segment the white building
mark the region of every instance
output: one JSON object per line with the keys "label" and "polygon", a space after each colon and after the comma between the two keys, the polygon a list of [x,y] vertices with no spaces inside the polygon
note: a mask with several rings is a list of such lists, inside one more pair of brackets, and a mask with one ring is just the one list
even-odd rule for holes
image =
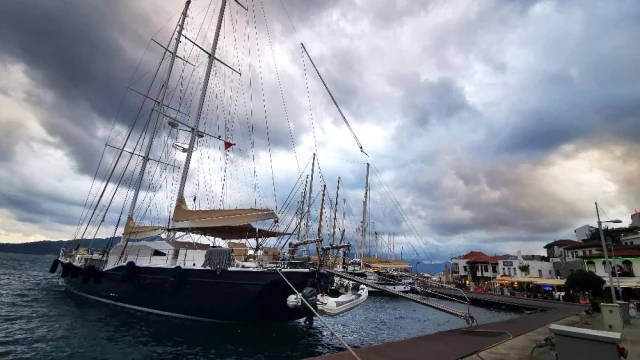
{"label": "white building", "polygon": [[547,256],[552,262],[557,261],[561,259],[565,256],[563,252],[564,248],[570,245],[579,244],[580,242],[574,240],[564,239],[558,239],[544,246],[547,252]]}
{"label": "white building", "polygon": [[636,234],[634,235],[630,235],[621,237],[620,241],[622,242],[620,243],[627,246],[640,245],[640,234]]}
{"label": "white building", "polygon": [[564,247],[561,252],[562,254],[561,258],[568,260],[577,259],[587,255],[591,255],[597,253],[601,253],[602,251],[601,241],[597,240],[598,241],[593,241],[581,242],[569,245]]}
{"label": "white building", "polygon": [[[529,276],[543,278],[555,278],[555,275],[552,262],[546,261],[546,259],[540,256],[532,255],[523,255],[514,260],[501,260],[499,263],[499,271],[501,276],[520,277],[524,277]],[[527,265],[529,266],[528,273],[524,272],[519,268]]]}
{"label": "white building", "polygon": [[631,225],[636,227],[640,227],[640,213],[637,213],[637,212],[633,214],[632,213],[631,218],[632,221]]}
{"label": "white building", "polygon": [[574,232],[578,241],[583,241],[589,238],[589,237],[593,232],[599,230],[597,229],[599,228],[588,225],[584,225],[574,230]]}
{"label": "white building", "polygon": [[485,280],[494,278],[499,275],[498,264],[499,258],[489,256],[481,252],[472,251],[462,256],[451,259],[452,266],[451,268],[451,272],[454,278],[462,280],[468,279],[472,277],[477,279],[481,279]]}
{"label": "white building", "polygon": [[[609,258],[609,266],[613,266],[614,264],[619,277],[635,277],[635,273],[636,271],[640,272],[640,249],[620,249],[615,251],[615,258]],[[608,275],[607,271],[610,267],[606,266],[606,264],[603,253],[597,253],[584,257],[585,268],[589,271],[591,271],[604,278],[608,281]]]}

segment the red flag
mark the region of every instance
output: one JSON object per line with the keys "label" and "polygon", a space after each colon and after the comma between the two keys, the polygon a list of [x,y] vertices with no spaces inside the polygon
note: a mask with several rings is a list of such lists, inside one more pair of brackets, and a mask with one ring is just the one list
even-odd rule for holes
{"label": "red flag", "polygon": [[229,149],[230,148],[235,145],[235,144],[228,141],[224,141],[224,147],[225,151]]}

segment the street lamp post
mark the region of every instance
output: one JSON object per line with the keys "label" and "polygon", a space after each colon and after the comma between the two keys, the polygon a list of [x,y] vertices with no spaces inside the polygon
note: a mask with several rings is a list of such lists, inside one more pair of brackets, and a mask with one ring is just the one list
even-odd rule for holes
{"label": "street lamp post", "polygon": [[[603,231],[602,226],[602,222],[599,215],[599,208],[597,202],[595,202],[597,218],[597,222],[603,248],[603,253],[605,257],[605,270],[608,273],[610,288],[612,296],[612,303],[616,303],[616,299],[615,290],[613,282],[613,278],[610,269],[607,271],[607,264],[611,269],[611,264],[608,258],[608,253]],[[605,221],[607,222],[618,223],[622,222],[621,220],[617,220]],[[612,251],[613,249],[613,243],[612,245]]]}
{"label": "street lamp post", "polygon": [[[623,301],[622,296],[621,287],[619,279],[615,257],[614,249],[613,238],[611,242],[612,247],[611,251],[612,253],[612,265],[615,272],[617,285],[619,294],[621,299],[619,300]],[[616,222],[614,221],[616,220],[612,221],[610,222]]]}

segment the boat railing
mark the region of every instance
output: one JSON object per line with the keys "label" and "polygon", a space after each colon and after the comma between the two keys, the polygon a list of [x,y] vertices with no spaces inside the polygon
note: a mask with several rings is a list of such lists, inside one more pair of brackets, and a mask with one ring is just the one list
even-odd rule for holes
{"label": "boat railing", "polygon": [[[108,254],[105,250],[69,249],[61,249],[59,257],[62,260],[76,263],[80,265],[85,265],[87,259],[93,259],[106,260],[109,254],[107,267],[114,267],[132,261],[139,265],[164,266],[201,267],[205,259],[206,249],[195,249],[166,247],[153,247],[155,248],[128,249],[122,257],[120,257],[120,249],[113,249]],[[280,257],[264,254],[255,255],[253,254],[242,255],[234,254],[235,262],[234,267],[257,268],[292,269],[309,268],[309,262],[297,259],[284,259]]]}

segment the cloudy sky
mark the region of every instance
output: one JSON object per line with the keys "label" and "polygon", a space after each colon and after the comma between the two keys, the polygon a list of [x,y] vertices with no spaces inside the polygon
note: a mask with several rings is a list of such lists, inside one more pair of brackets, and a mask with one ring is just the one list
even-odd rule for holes
{"label": "cloudy sky", "polygon": [[[249,13],[230,3],[224,32],[237,29],[242,38],[259,31],[252,58],[262,57],[241,78],[253,80],[253,108],[263,107],[258,81],[262,83],[269,121],[269,140],[265,142],[265,122],[256,123],[255,155],[264,168],[273,163],[273,187],[269,170],[261,178],[261,189],[272,204],[282,205],[300,170],[316,149],[331,194],[340,175],[352,210],[359,213],[366,161],[373,162],[372,193],[392,189],[395,200],[371,194],[382,231],[404,233],[429,259],[443,259],[472,249],[495,253],[540,253],[544,244],[557,238],[572,238],[575,227],[595,222],[594,200],[599,202],[609,218],[628,220],[635,208],[640,208],[640,52],[640,3],[636,1],[314,1],[254,1],[248,1]],[[138,63],[150,70],[157,48],[144,53],[151,36],[166,43],[183,5],[181,1],[0,1],[0,243],[70,238],[81,214],[104,144],[115,117],[117,129],[128,123],[132,106],[124,105],[123,117],[117,113]],[[363,156],[301,52],[299,42],[304,42],[370,157]],[[186,30],[196,38],[199,16],[212,18],[217,2],[194,0]],[[230,35],[226,35],[218,56],[245,70]],[[249,155],[248,143],[239,141],[233,153],[239,163]],[[384,216],[396,199],[404,215]],[[415,227],[420,240],[408,228]]]}

